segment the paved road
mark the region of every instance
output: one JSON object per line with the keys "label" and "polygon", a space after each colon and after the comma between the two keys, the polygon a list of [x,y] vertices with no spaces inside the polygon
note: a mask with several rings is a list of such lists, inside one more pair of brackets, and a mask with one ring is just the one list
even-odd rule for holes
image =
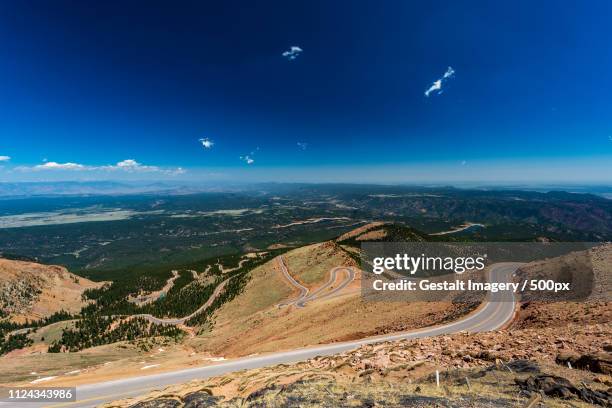
{"label": "paved road", "polygon": [[[350,284],[354,280],[355,274],[351,268],[345,267],[339,267],[333,268],[330,272],[330,278],[325,284],[309,295],[309,289],[301,284],[295,279],[290,274],[282,256],[278,256],[278,260],[282,273],[289,282],[300,291],[300,293],[297,298],[286,301],[279,304],[278,307],[285,307],[291,305],[301,308],[311,301],[328,298],[333,296]],[[346,275],[345,279],[335,288],[326,293],[322,294],[325,291],[331,287],[336,280],[338,272],[345,271]]]}
{"label": "paved road", "polygon": [[188,320],[202,312],[207,309],[220,294],[229,280],[233,278],[230,277],[220,283],[215,289],[213,293],[207,301],[195,311],[188,315],[180,318],[159,318],[149,314],[142,314],[132,315],[135,317],[141,317],[146,319],[153,323],[157,324],[166,325],[171,325],[182,324]]}
{"label": "paved road", "polygon": [[141,306],[152,303],[156,301],[160,298],[162,294],[165,295],[171,290],[174,285],[175,280],[181,276],[177,270],[172,270],[172,277],[169,278],[163,288],[157,291],[152,292],[146,295],[133,297],[130,295],[128,296],[127,301],[137,305],[137,306]]}
{"label": "paved road", "polygon": [[[335,295],[347,286],[354,280],[355,274],[352,268],[346,267],[336,267],[331,270],[330,277],[327,283],[326,283],[311,294],[300,300],[294,304],[298,307],[304,307],[307,303],[311,301],[329,298]],[[328,291],[336,280],[338,272],[342,272],[342,271],[346,272],[345,278],[334,288]],[[322,293],[326,291],[328,293]]]}
{"label": "paved road", "polygon": [[295,287],[300,291],[300,293],[297,298],[284,302],[279,304],[278,307],[283,307],[298,303],[307,297],[309,289],[304,286],[294,279],[288,271],[286,265],[282,256],[279,256],[277,259],[282,272],[285,278]]}
{"label": "paved road", "polygon": [[485,228],[485,224],[466,222],[460,226],[450,230],[435,233],[431,233],[428,235],[439,236],[444,235],[453,234],[467,230],[472,228],[475,227]]}
{"label": "paved road", "polygon": [[[367,338],[355,341],[329,344],[306,348],[232,360],[218,364],[164,373],[86,385],[77,387],[77,402],[46,405],[56,407],[91,407],[115,400],[144,394],[150,391],[163,388],[169,385],[220,375],[236,371],[301,361],[318,356],[325,356],[349,351],[362,345],[390,341],[420,338],[453,333],[462,331],[477,332],[497,330],[513,318],[515,306],[515,298],[510,292],[489,293],[488,301],[473,313],[449,324],[431,327],[409,332]],[[491,270],[490,277],[491,282],[510,282],[512,275],[520,264],[507,263],[494,265]],[[20,407],[37,407],[42,405],[23,403]]]}
{"label": "paved road", "polygon": [[[193,317],[206,310],[221,293],[224,289],[228,281],[234,277],[230,277],[220,283],[215,289],[213,293],[207,301],[196,310],[189,315],[179,318],[159,318],[149,314],[141,314],[131,315],[131,317],[141,317],[155,324],[166,325],[173,325],[182,324]],[[14,335],[27,332],[34,329],[30,327],[12,331],[8,335]],[[192,271],[192,272],[197,279],[197,271]],[[112,316],[115,317],[126,317],[124,316]]]}

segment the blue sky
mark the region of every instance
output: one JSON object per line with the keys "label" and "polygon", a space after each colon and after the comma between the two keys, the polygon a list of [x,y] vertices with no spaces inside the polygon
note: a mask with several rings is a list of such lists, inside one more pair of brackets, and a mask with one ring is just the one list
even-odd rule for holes
{"label": "blue sky", "polygon": [[[279,181],[340,181],[401,182],[457,181],[612,182],[612,51],[610,47],[612,6],[609,1],[427,2],[405,1],[364,2],[297,1],[237,2],[118,2],[38,1],[0,2],[0,180],[109,179],[161,179]],[[206,138],[215,144],[206,149],[199,141]],[[444,78],[450,66],[454,74]]]}

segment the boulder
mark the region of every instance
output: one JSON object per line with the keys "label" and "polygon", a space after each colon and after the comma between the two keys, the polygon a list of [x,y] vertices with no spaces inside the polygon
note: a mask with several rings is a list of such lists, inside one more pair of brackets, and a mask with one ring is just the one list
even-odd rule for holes
{"label": "boulder", "polygon": [[185,403],[184,408],[212,407],[216,405],[219,400],[219,397],[214,397],[208,392],[199,391],[188,394],[184,397],[183,402]]}
{"label": "boulder", "polygon": [[174,399],[166,398],[161,398],[159,399],[151,400],[138,403],[130,406],[130,408],[179,408],[182,404],[178,401]]}
{"label": "boulder", "polygon": [[532,393],[542,393],[548,396],[564,399],[568,399],[577,398],[587,403],[599,405],[606,407],[612,407],[612,393],[609,391],[603,391],[593,390],[585,386],[581,388],[577,388],[568,379],[552,375],[543,374],[539,375],[534,375],[530,376],[525,379],[514,379],[522,390]]}
{"label": "boulder", "polygon": [[571,352],[564,352],[558,354],[555,359],[555,363],[566,366],[567,366],[568,361],[574,368],[576,362],[580,357],[577,353]]}
{"label": "boulder", "polygon": [[608,352],[600,352],[602,353],[587,354],[583,355],[576,360],[574,365],[576,368],[585,369],[589,370],[595,373],[607,374],[608,375],[612,374],[612,353]]}
{"label": "boulder", "polygon": [[543,375],[532,375],[523,380],[517,378],[515,381],[523,390],[531,392],[542,392],[548,396],[566,399],[571,398],[578,393],[578,389],[568,380],[562,377],[551,375],[541,374]]}
{"label": "boulder", "polygon": [[612,353],[608,352],[604,352],[579,355],[571,352],[569,353],[562,353],[558,354],[555,360],[557,364],[567,365],[568,361],[574,369],[575,368],[591,371],[595,373],[607,374],[608,375],[612,374]]}
{"label": "boulder", "polygon": [[536,373],[540,372],[540,366],[535,362],[523,359],[518,359],[509,362],[506,366],[510,368],[513,372],[524,373]]}

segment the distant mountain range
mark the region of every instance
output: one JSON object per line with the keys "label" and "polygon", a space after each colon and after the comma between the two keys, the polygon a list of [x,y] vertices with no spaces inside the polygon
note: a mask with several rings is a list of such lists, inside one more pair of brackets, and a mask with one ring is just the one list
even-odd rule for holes
{"label": "distant mountain range", "polygon": [[[269,190],[277,192],[300,190],[310,187],[333,186],[338,184],[288,183],[256,183],[248,184],[235,182],[216,184],[189,181],[175,182],[164,181],[154,182],[147,181],[139,182],[95,181],[59,181],[57,182],[0,182],[0,198],[34,197],[39,196],[88,196],[149,194],[153,193],[158,194],[180,195],[207,192],[227,192],[261,190]],[[483,191],[489,191],[504,190],[542,192],[561,191],[573,193],[592,194],[607,198],[612,200],[612,185],[484,185],[464,184],[455,186],[429,185],[425,186],[409,185],[396,185],[403,188],[444,189],[461,189]],[[375,185],[339,184],[343,186],[377,187],[392,186],[383,184]]]}
{"label": "distant mountain range", "polygon": [[9,183],[0,183],[0,197],[11,197],[56,196],[84,196],[107,195],[117,195],[159,193],[166,192],[176,194],[185,194],[206,191],[205,189],[160,182],[150,183],[123,183],[111,181],[97,181],[87,182],[66,181],[62,182],[31,182]]}

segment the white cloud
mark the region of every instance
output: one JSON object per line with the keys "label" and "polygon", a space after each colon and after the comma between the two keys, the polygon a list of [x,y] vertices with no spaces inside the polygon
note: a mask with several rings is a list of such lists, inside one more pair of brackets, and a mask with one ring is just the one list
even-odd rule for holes
{"label": "white cloud", "polygon": [[240,156],[240,160],[244,161],[245,163],[249,165],[254,163],[255,161],[254,157],[256,153],[261,149],[257,146],[253,152],[252,150],[249,154],[242,156]]}
{"label": "white cloud", "polygon": [[430,94],[435,91],[441,90],[442,86],[442,81],[441,79],[437,79],[425,92],[425,96],[429,97]]}
{"label": "white cloud", "polygon": [[9,156],[0,156],[0,162],[8,161],[12,158]]}
{"label": "white cloud", "polygon": [[186,171],[180,167],[176,168],[164,168],[157,166],[144,165],[133,159],[126,159],[113,165],[93,166],[70,162],[60,163],[52,161],[48,161],[41,164],[30,167],[26,166],[20,166],[15,168],[16,170],[23,171],[52,171],[57,170],[68,171],[93,171],[116,172],[134,173],[139,172],[158,173],[172,175],[184,174]]}
{"label": "white cloud", "polygon": [[43,164],[37,165],[32,168],[35,170],[85,170],[89,169],[89,167],[81,164],[69,162],[63,163],[59,163],[51,161],[52,162],[46,162]]}
{"label": "white cloud", "polygon": [[142,165],[136,161],[132,159],[126,159],[116,164],[116,167],[121,168],[130,168],[139,167]]}
{"label": "white cloud", "polygon": [[133,173],[137,172],[160,173],[171,175],[184,174],[186,171],[180,167],[176,168],[162,168],[158,166],[144,165],[140,163],[133,159],[127,159],[114,164],[116,165],[104,166],[100,167],[100,169],[105,170],[116,171],[118,170]]}
{"label": "white cloud", "polygon": [[291,60],[295,60],[303,51],[299,46],[291,46],[289,50],[283,52],[282,55],[284,57],[291,61]]}
{"label": "white cloud", "polygon": [[246,155],[244,156],[240,156],[240,160],[246,161],[245,162],[250,165],[254,163],[254,159],[250,155]]}
{"label": "white cloud", "polygon": [[130,172],[139,171],[160,171],[159,167],[155,166],[150,166],[144,165],[140,163],[133,159],[127,159],[114,164],[116,165],[103,166],[109,170],[122,170]]}
{"label": "white cloud", "polygon": [[297,146],[302,150],[306,150],[308,146],[308,143],[306,142],[297,142]]}
{"label": "white cloud", "polygon": [[429,97],[431,93],[440,94],[443,92],[442,87],[445,82],[454,77],[455,73],[454,69],[449,66],[446,71],[441,78],[433,82],[433,83],[424,93],[426,97]]}
{"label": "white cloud", "polygon": [[200,141],[200,142],[205,149],[209,149],[213,147],[214,143],[213,141],[208,138],[202,138],[198,140]]}
{"label": "white cloud", "polygon": [[446,79],[451,77],[454,76],[455,72],[453,68],[449,66],[443,76],[443,79]]}

